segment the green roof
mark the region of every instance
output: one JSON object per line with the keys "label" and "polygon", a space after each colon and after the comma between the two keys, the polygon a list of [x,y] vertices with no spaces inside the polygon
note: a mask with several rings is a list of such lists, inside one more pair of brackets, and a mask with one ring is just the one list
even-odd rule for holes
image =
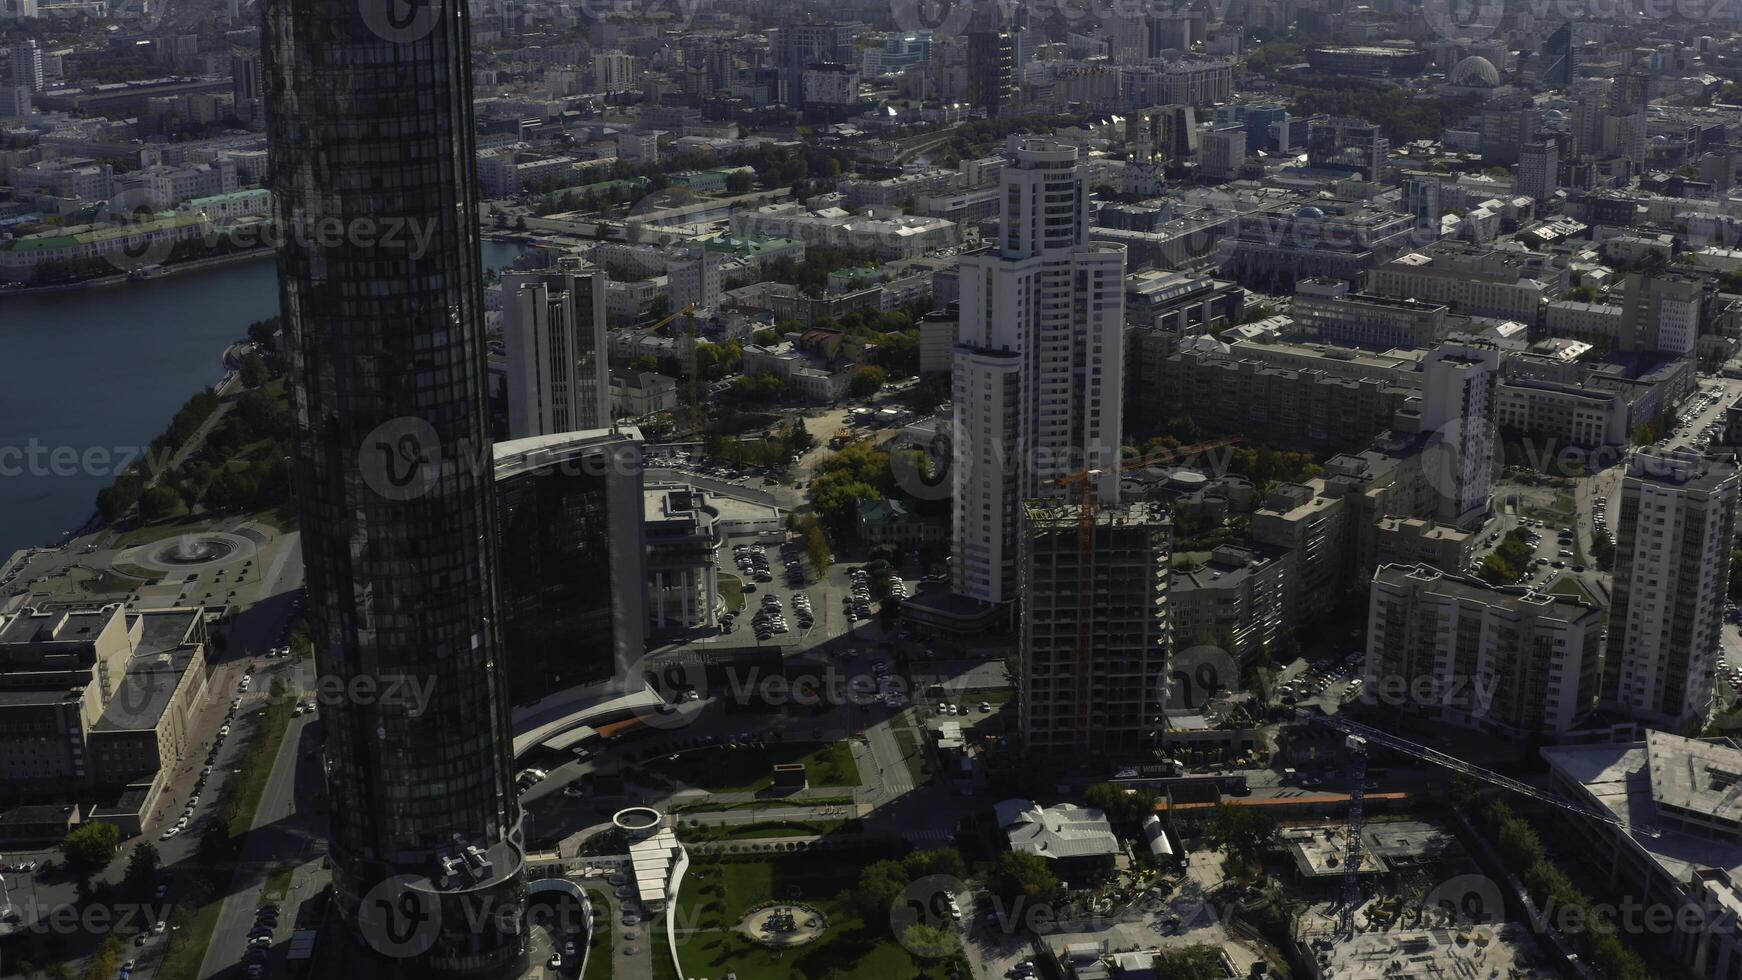
{"label": "green roof", "polygon": [[82,231],[55,234],[41,233],[0,243],[0,250],[11,252],[31,251],[98,243],[108,240],[127,238],[142,232],[206,223],[203,216],[191,214],[176,214],[131,224],[97,227]]}

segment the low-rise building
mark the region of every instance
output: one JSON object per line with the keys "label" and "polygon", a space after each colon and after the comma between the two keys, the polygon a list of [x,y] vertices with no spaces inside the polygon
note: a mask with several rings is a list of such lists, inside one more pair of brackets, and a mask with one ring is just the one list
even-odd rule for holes
{"label": "low-rise building", "polygon": [[678,384],[676,380],[656,372],[632,371],[628,372],[613,372],[610,381],[610,392],[614,416],[621,418],[639,418],[659,412],[676,409],[678,402]]}
{"label": "low-rise building", "polygon": [[1036,855],[1045,859],[1056,877],[1084,885],[1111,871],[1115,860],[1124,851],[1104,813],[1099,810],[1066,803],[1045,807],[1027,799],[1008,799],[995,806],[995,820],[1012,851]]}
{"label": "low-rise building", "polygon": [[928,519],[916,513],[901,501],[892,499],[859,501],[856,512],[856,526],[858,539],[862,544],[871,545],[891,544],[908,547],[937,543],[946,540],[949,534],[947,522]]}

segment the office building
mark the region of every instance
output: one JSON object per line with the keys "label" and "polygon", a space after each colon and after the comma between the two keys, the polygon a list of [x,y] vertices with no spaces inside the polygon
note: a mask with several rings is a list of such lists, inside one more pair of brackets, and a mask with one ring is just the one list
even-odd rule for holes
{"label": "office building", "polygon": [[1714,658],[1718,655],[1738,489],[1737,469],[1732,463],[1708,460],[1690,451],[1662,452],[1646,448],[1631,457],[1616,500],[1609,511],[1615,527],[1615,552],[1608,654],[1605,661],[1601,694],[1604,704],[1642,720],[1670,726],[1698,725],[1712,706]]}
{"label": "office building", "polygon": [[1444,339],[1450,329],[1445,305],[1369,295],[1351,291],[1346,280],[1304,279],[1296,284],[1295,300],[1290,309],[1296,331],[1301,335],[1321,342],[1379,350],[1432,347]]}
{"label": "office building", "polygon": [[699,310],[712,310],[719,305],[722,286],[721,268],[726,257],[722,251],[704,247],[688,247],[669,259],[666,264],[668,280],[669,307],[675,312],[694,307]]}
{"label": "office building", "polygon": [[1022,594],[1019,691],[1024,744],[1030,753],[1087,759],[1090,755],[1138,756],[1153,745],[1168,678],[1167,588],[1169,572],[1170,524],[1161,505],[1145,502],[1094,508],[1087,547],[1082,542],[1081,502],[1030,500],[1023,506],[1020,561]]}
{"label": "office building", "polygon": [[258,52],[238,47],[232,47],[230,60],[232,85],[233,111],[238,118],[247,122],[255,122],[263,119],[261,99],[262,95],[260,71],[260,60]]}
{"label": "office building", "polygon": [[1521,96],[1496,98],[1483,105],[1481,117],[1480,151],[1484,163],[1512,165],[1519,164],[1521,147],[1540,139],[1538,133],[1541,114],[1531,99]]}
{"label": "office building", "polygon": [[1472,728],[1503,737],[1553,736],[1573,730],[1595,706],[1604,610],[1590,602],[1517,588],[1498,588],[1422,565],[1389,564],[1374,572],[1370,593],[1364,685],[1370,698],[1433,720]]}
{"label": "office building", "polygon": [[997,604],[1012,598],[1018,501],[1056,494],[1050,481],[1083,469],[1100,466],[1096,492],[1101,503],[1116,503],[1118,450],[1122,431],[1124,248],[1085,241],[1085,175],[1075,147],[1038,138],[1017,143],[1014,163],[1003,170],[1004,208],[997,249],[963,256],[960,265],[960,314],[954,376],[954,511],[953,590],[959,595]]}
{"label": "office building", "polygon": [[1316,168],[1354,173],[1369,181],[1378,181],[1383,177],[1389,154],[1389,142],[1379,127],[1360,119],[1344,117],[1313,119],[1308,124],[1307,147],[1309,165]]}
{"label": "office building", "polygon": [[502,277],[502,331],[507,363],[507,402],[510,439],[605,427],[610,423],[608,361],[606,347],[605,276],[602,271],[570,260],[571,264],[554,272],[507,272]]}
{"label": "office building", "polygon": [[13,44],[10,49],[10,64],[11,86],[24,88],[33,93],[39,93],[44,90],[45,81],[43,55],[38,42],[29,37]]}
{"label": "office building", "polygon": [[[470,175],[474,153],[467,9],[417,11],[407,24],[375,23],[343,0],[268,3],[264,12],[262,67],[278,224],[286,230],[330,218],[395,216],[427,232],[424,240],[285,234],[278,255],[288,376],[298,429],[293,469],[318,673],[378,690],[412,678],[428,685],[429,698],[340,699],[322,710],[334,911],[382,961],[363,970],[378,975],[471,975],[515,970],[527,953],[524,917],[517,914],[524,902],[524,846],[514,783],[498,597],[495,487],[490,469],[479,207]],[[406,98],[406,78],[417,78],[417,99]]]}
{"label": "office building", "polygon": [[1490,250],[1443,244],[1400,255],[1373,268],[1368,291],[1376,295],[1448,305],[1453,313],[1535,323],[1544,301],[1564,288],[1551,272],[1536,265],[1533,257],[1504,250]]}
{"label": "office building", "polygon": [[1573,35],[1572,25],[1570,21],[1563,24],[1550,34],[1543,47],[1538,60],[1539,67],[1537,75],[1539,84],[1546,89],[1566,88],[1578,76],[1577,63],[1577,45]]}
{"label": "office building", "polygon": [[1688,355],[1694,351],[1698,341],[1703,286],[1698,279],[1629,273],[1625,278],[1622,293],[1622,317],[1619,350],[1626,352],[1658,352],[1677,355]]}
{"label": "office building", "polygon": [[1247,134],[1243,126],[1231,125],[1213,126],[1201,128],[1198,137],[1200,146],[1199,161],[1197,172],[1200,177],[1215,180],[1232,180],[1237,178],[1246,160]]}
{"label": "office building", "polygon": [[816,63],[856,64],[853,30],[850,25],[827,23],[793,23],[779,27],[771,42],[770,59],[777,70],[783,104],[802,109],[805,99],[803,76],[807,68]]}
{"label": "office building", "polygon": [[626,693],[644,682],[633,670],[643,653],[646,552],[641,517],[643,487],[642,444],[638,429],[626,427],[560,433],[498,443],[493,447],[504,643],[510,702],[517,707],[544,700],[573,688],[595,689],[601,697]]}
{"label": "office building", "polygon": [[0,786],[0,799],[9,802],[62,800],[107,801],[131,786],[141,786],[147,798],[139,809],[150,812],[177,766],[196,745],[192,722],[206,692],[209,671],[205,611],[199,608],[136,610],[115,603],[95,610],[55,610],[24,607],[11,616],[0,615]]}
{"label": "office building", "polygon": [[1299,279],[1318,277],[1356,281],[1412,244],[1414,220],[1409,216],[1362,201],[1322,200],[1304,205],[1278,204],[1240,214],[1230,221],[1232,233],[1219,244],[1223,273],[1244,285],[1266,292],[1289,293]]}
{"label": "office building", "polygon": [[1015,112],[1020,99],[1020,91],[1016,68],[1014,36],[1009,31],[976,31],[968,35],[966,55],[967,77],[967,101],[973,106],[983,110],[990,119]]}
{"label": "office building", "polygon": [[1468,529],[1485,521],[1495,466],[1494,388],[1499,380],[1500,354],[1494,346],[1468,343],[1446,343],[1424,357],[1420,431],[1433,434],[1424,466],[1439,499],[1436,518],[1444,523]]}
{"label": "office building", "polygon": [[1518,152],[1518,167],[1515,185],[1517,192],[1540,202],[1550,200],[1558,185],[1559,159],[1559,145],[1553,141],[1538,141],[1523,145]]}

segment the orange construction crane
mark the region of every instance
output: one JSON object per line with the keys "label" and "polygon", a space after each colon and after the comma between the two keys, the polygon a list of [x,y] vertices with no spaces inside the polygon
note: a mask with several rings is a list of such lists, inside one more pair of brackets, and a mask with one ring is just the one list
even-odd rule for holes
{"label": "orange construction crane", "polygon": [[697,308],[695,304],[690,304],[682,309],[662,318],[646,328],[648,333],[656,333],[680,317],[690,317],[688,335],[688,380],[691,406],[694,411],[700,411],[699,388],[699,367],[697,350],[698,338],[692,315]]}
{"label": "orange construction crane", "polygon": [[[1094,576],[1093,567],[1094,500],[1096,483],[1104,471],[1099,468],[1090,468],[1053,479],[1050,483],[1061,488],[1080,487],[1079,514],[1079,609],[1076,655],[1076,729],[1078,754],[1086,753],[1091,662],[1090,650],[1091,636],[1090,624]],[[1171,449],[1130,460],[1121,460],[1114,472],[1115,480],[1121,470],[1130,470],[1169,463],[1194,454],[1237,444],[1243,441],[1243,436],[1234,436]]]}

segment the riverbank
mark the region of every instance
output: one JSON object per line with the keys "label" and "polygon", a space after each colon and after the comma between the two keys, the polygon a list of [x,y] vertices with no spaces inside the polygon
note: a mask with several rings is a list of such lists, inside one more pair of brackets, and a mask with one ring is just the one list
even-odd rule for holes
{"label": "riverbank", "polygon": [[[270,247],[262,245],[245,251],[190,260],[160,267],[160,273],[145,281],[155,281],[177,275],[272,257],[275,253]],[[125,272],[112,275],[72,282],[35,286],[8,286],[0,289],[0,299],[10,296],[32,296],[110,287],[138,282]],[[504,245],[511,245],[525,249],[537,246],[538,238],[530,234],[517,232],[486,231],[481,236],[483,241]]]}
{"label": "riverbank", "polygon": [[190,260],[160,267],[161,272],[147,280],[134,280],[127,272],[75,282],[34,286],[0,288],[0,299],[10,296],[30,296],[107,287],[141,281],[156,281],[177,275],[272,257],[273,250],[263,246],[245,251]]}

